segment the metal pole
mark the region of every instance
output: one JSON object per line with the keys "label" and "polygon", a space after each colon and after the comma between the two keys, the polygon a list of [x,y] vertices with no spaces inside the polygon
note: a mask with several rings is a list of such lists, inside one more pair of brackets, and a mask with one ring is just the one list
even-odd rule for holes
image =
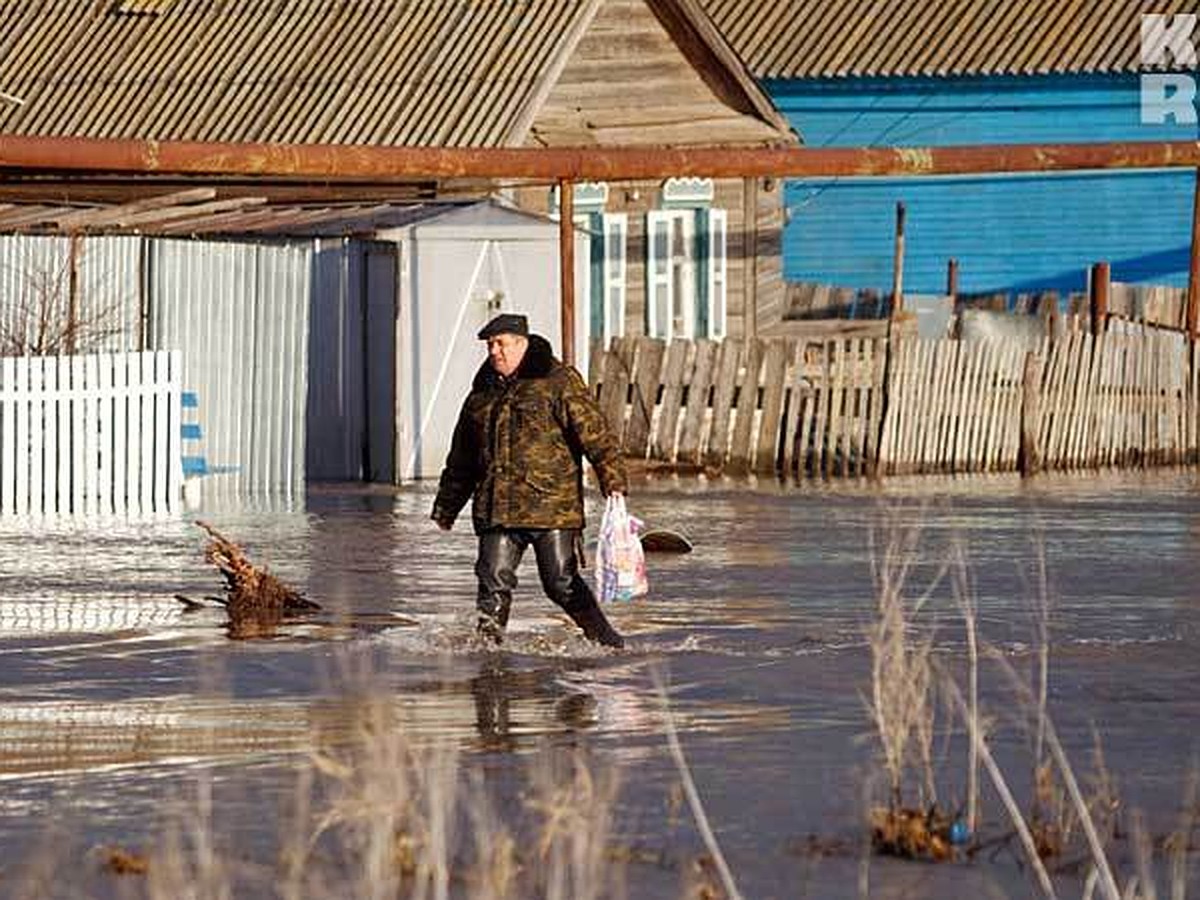
{"label": "metal pole", "polygon": [[560,279],[562,348],[562,360],[568,365],[575,365],[575,287],[574,220],[573,184],[568,178],[559,181],[559,199]]}
{"label": "metal pole", "polygon": [[956,299],[958,294],[959,272],[959,267],[957,259],[952,258],[948,261],[947,272],[947,285],[946,292],[949,297]]}
{"label": "metal pole", "polygon": [[1200,141],[1057,144],[1009,144],[912,148],[861,147],[825,148],[642,147],[638,148],[453,148],[310,144],[270,144],[127,140],[0,135],[0,170],[63,174],[72,172],[285,177],[332,181],[370,180],[384,185],[424,178],[533,179],[551,183],[560,179],[609,181],[649,179],[677,176],[724,177],[806,176],[811,177],[957,174],[1137,168],[1200,168]]}
{"label": "metal pole", "polygon": [[1195,340],[1197,336],[1198,320],[1198,312],[1200,312],[1200,168],[1196,173],[1196,183],[1194,191],[1194,201],[1191,242],[1186,318],[1186,327],[1190,339]]}
{"label": "metal pole", "polygon": [[1106,329],[1109,304],[1111,277],[1110,264],[1106,262],[1098,262],[1092,265],[1091,274],[1090,297],[1091,329],[1093,336],[1100,336]]}
{"label": "metal pole", "polygon": [[898,314],[903,308],[903,271],[905,251],[905,230],[906,208],[904,202],[897,202],[894,245],[894,260],[892,294],[892,316]]}

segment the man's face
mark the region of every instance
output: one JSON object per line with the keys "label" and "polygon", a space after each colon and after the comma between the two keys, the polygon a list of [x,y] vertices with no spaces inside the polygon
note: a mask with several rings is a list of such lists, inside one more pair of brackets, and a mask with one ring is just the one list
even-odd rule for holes
{"label": "man's face", "polygon": [[515,373],[521,362],[528,346],[528,338],[522,335],[506,334],[500,334],[487,340],[488,354],[494,369],[503,377],[508,377]]}

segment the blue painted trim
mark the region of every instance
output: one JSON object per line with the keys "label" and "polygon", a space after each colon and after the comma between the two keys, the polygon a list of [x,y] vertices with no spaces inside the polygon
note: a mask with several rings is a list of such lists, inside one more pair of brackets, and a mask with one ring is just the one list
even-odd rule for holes
{"label": "blue painted trim", "polygon": [[182,459],[182,469],[184,476],[192,476],[209,474],[209,469],[205,458],[196,456],[184,456]]}
{"label": "blue painted trim", "polygon": [[181,392],[181,404],[184,409],[194,409],[199,407],[199,399],[197,393],[188,391]]}
{"label": "blue painted trim", "polygon": [[185,440],[198,440],[202,438],[202,430],[200,425],[195,423],[185,423],[181,425],[181,438]]}

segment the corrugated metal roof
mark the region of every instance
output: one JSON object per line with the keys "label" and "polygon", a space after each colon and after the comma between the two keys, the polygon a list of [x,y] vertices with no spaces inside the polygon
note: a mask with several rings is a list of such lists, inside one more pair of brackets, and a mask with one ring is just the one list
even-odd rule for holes
{"label": "corrugated metal roof", "polygon": [[[248,197],[214,202],[201,190],[190,196],[184,193],[162,196],[157,204],[137,203],[125,205],[87,207],[35,204],[0,204],[0,235],[21,233],[54,234],[128,234],[174,236],[254,235],[268,237],[333,237],[373,233],[382,230],[404,227],[479,201],[468,200],[402,203],[290,203],[266,204],[264,197]],[[0,278],[0,296],[5,292]]]}
{"label": "corrugated metal roof", "polygon": [[1197,11],[1197,0],[701,0],[705,9],[758,78],[798,78],[900,76],[1005,75],[1132,72],[1140,70],[1141,13],[1177,14]]}
{"label": "corrugated metal roof", "polygon": [[461,146],[504,145],[577,20],[589,12],[590,0],[178,0],[167,2],[93,0],[0,0],[0,91],[21,101],[0,100],[0,132],[28,135],[66,135],[119,138]]}

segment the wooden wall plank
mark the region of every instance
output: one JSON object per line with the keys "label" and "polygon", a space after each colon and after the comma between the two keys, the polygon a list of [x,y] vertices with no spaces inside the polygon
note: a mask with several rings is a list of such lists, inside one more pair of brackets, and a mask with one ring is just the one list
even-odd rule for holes
{"label": "wooden wall plank", "polygon": [[727,339],[721,343],[719,363],[714,381],[714,393],[711,424],[705,457],[707,466],[720,469],[724,466],[729,445],[729,426],[731,419],[731,406],[736,393],[738,373],[744,348],[740,341]]}
{"label": "wooden wall plank", "polygon": [[601,409],[606,419],[623,446],[627,399],[631,370],[622,351],[626,345],[632,349],[632,338],[622,338],[614,341],[614,346],[606,355],[604,365],[600,399]]}
{"label": "wooden wall plank", "polygon": [[651,458],[667,461],[674,460],[681,405],[683,396],[685,373],[685,367],[694,353],[692,341],[674,340],[667,350],[665,362],[663,366],[661,403],[651,447]]}
{"label": "wooden wall plank", "polygon": [[788,361],[788,343],[778,339],[767,342],[762,369],[763,398],[754,458],[754,469],[761,474],[772,473],[778,471],[780,442],[783,429],[783,405],[785,386],[785,377]]}
{"label": "wooden wall plank", "polygon": [[796,473],[796,453],[800,412],[804,401],[801,377],[802,373],[801,356],[804,349],[799,342],[787,341],[787,364],[785,368],[785,378],[786,388],[784,400],[785,410],[781,431],[782,453],[782,474],[786,477],[794,477]]}
{"label": "wooden wall plank", "polygon": [[759,399],[763,353],[762,339],[752,338],[745,342],[746,350],[743,361],[741,383],[735,414],[728,466],[734,473],[744,473],[751,468],[753,447],[752,439]]}
{"label": "wooden wall plank", "polygon": [[878,339],[870,339],[866,342],[869,349],[871,360],[871,376],[868,401],[867,430],[863,445],[864,449],[864,465],[862,473],[870,477],[875,477],[879,470],[879,455],[884,423],[884,381],[887,358],[886,341]]}
{"label": "wooden wall plank", "polygon": [[633,389],[630,399],[630,410],[626,428],[624,445],[626,455],[637,458],[646,458],[653,424],[653,416],[657,403],[661,383],[662,365],[665,348],[664,341],[644,337],[638,339],[633,378]]}
{"label": "wooden wall plank", "polygon": [[709,417],[709,397],[712,384],[718,348],[717,344],[708,340],[696,341],[693,363],[687,389],[686,405],[676,458],[683,464],[700,464],[704,427]]}
{"label": "wooden wall plank", "polygon": [[812,425],[812,444],[811,465],[813,477],[820,477],[826,470],[828,453],[827,424],[829,420],[834,348],[834,342],[828,341],[821,343],[817,359],[817,373],[815,383],[818,389]]}

